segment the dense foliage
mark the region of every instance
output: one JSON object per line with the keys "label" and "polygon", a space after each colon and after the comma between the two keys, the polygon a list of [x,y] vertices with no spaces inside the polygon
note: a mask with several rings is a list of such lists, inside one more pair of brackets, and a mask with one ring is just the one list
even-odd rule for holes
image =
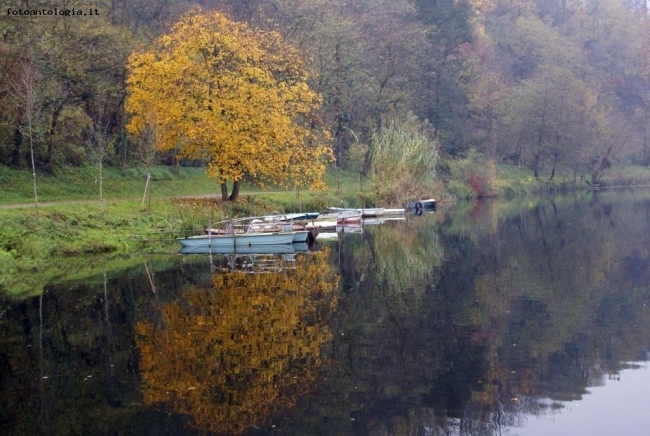
{"label": "dense foliage", "polygon": [[318,137],[327,138],[327,132],[319,131],[316,110],[320,105],[320,97],[307,84],[307,74],[297,53],[275,32],[254,32],[216,12],[205,13],[198,8],[173,26],[171,33],[156,40],[150,49],[134,53],[129,60],[128,96],[126,109],[133,114],[127,129],[135,135],[146,138],[154,149],[175,150],[182,156],[209,160],[208,173],[221,183],[224,200],[228,199],[225,183],[233,180],[235,189],[229,199],[236,200],[238,183],[246,176],[279,184],[291,181],[294,186],[321,184],[329,151]]}
{"label": "dense foliage", "polygon": [[[363,174],[371,174],[374,140],[388,119],[406,118],[413,114],[429,126],[430,144],[445,157],[463,157],[472,149],[488,157],[490,162],[508,162],[529,167],[537,177],[553,178],[560,169],[596,185],[613,162],[650,165],[649,115],[650,107],[650,23],[646,2],[611,0],[566,1],[532,0],[500,1],[361,0],[354,2],[339,0],[224,0],[155,2],[151,0],[67,2],[67,7],[87,15],[21,15],[18,11],[53,10],[47,3],[16,0],[5,3],[7,10],[0,15],[0,163],[25,168],[30,160],[29,143],[33,140],[37,170],[54,172],[63,164],[77,165],[97,161],[125,165],[151,160],[146,147],[151,138],[125,126],[132,120],[126,110],[128,59],[156,47],[157,37],[172,38],[174,25],[200,2],[206,15],[217,10],[238,24],[230,30],[244,28],[263,42],[271,32],[294,46],[289,57],[314,72],[308,79],[309,87],[322,97],[321,116],[331,136],[334,155],[341,165],[357,166],[359,149],[364,151]],[[168,146],[154,157],[162,163],[178,163],[180,149]],[[23,80],[27,65],[37,74],[34,81]],[[200,163],[207,164],[211,159],[201,155]]]}

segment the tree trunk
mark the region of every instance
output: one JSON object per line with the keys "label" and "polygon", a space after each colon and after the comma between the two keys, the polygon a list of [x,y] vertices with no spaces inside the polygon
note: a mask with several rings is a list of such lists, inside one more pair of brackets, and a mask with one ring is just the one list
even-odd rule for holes
{"label": "tree trunk", "polygon": [[102,172],[103,168],[103,164],[102,163],[103,159],[100,159],[99,164],[99,204],[100,214],[103,214],[104,209],[103,196],[103,176]]}
{"label": "tree trunk", "polygon": [[229,200],[228,195],[227,183],[224,182],[220,184],[221,190],[221,195],[222,201],[227,201]]}
{"label": "tree trunk", "polygon": [[614,146],[610,145],[605,154],[599,158],[598,164],[594,170],[591,175],[591,184],[594,185],[598,184],[602,173],[609,165],[611,153]]}
{"label": "tree trunk", "polygon": [[55,108],[52,114],[52,120],[48,128],[47,133],[47,149],[46,166],[49,172],[53,174],[53,136],[56,130],[58,123],[59,116],[64,105],[65,99],[62,103]]}
{"label": "tree trunk", "polygon": [[556,171],[556,167],[558,159],[558,158],[557,154],[554,154],[553,157],[553,164],[551,174],[549,179],[551,182],[554,178]]}
{"label": "tree trunk", "polygon": [[14,148],[12,158],[12,165],[15,167],[20,167],[22,162],[21,155],[21,149],[23,138],[22,132],[21,132],[19,127],[16,127],[14,133],[14,138],[13,142],[14,144]]}
{"label": "tree trunk", "polygon": [[32,172],[33,179],[33,183],[34,201],[37,219],[39,216],[39,211],[37,191],[37,184],[35,167],[34,146],[33,142],[32,105],[33,100],[30,94],[27,112],[30,146],[30,156]]}
{"label": "tree trunk", "polygon": [[229,198],[230,201],[235,201],[238,199],[239,193],[239,181],[234,181],[233,184],[232,192]]}
{"label": "tree trunk", "polygon": [[650,166],[650,157],[648,139],[647,135],[647,131],[644,130],[643,135],[643,145],[642,164],[645,166]]}

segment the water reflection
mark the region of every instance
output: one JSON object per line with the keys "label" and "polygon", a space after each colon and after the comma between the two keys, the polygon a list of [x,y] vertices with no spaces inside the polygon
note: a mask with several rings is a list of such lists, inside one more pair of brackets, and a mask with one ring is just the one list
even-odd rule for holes
{"label": "water reflection", "polygon": [[[83,282],[48,285],[42,297],[0,304],[0,434],[204,433],[362,435],[448,435],[533,434],[538,427],[556,433],[536,421],[561,421],[573,426],[570,434],[589,434],[588,417],[601,423],[645,420],[621,413],[614,402],[601,403],[602,413],[577,414],[599,391],[637,412],[646,397],[624,381],[642,372],[621,362],[646,362],[650,343],[650,191],[593,192],[535,200],[465,204],[430,215],[364,227],[362,234],[341,233],[338,241],[322,242],[320,253],[266,253],[267,257],[249,258],[260,253],[240,253],[234,258],[220,254],[140,259],[134,267],[108,271]],[[289,261],[262,274],[243,273],[266,259]]]}
{"label": "water reflection", "polygon": [[[399,434],[501,434],[507,427],[519,425],[526,414],[547,413],[563,400],[580,400],[589,386],[602,383],[609,375],[619,373],[621,360],[637,359],[650,342],[649,299],[650,222],[647,196],[627,196],[614,191],[610,194],[567,197],[528,203],[487,203],[453,211],[463,217],[447,215],[437,230],[443,258],[431,256],[428,273],[416,273],[406,280],[384,280],[377,262],[351,263],[344,270],[343,283],[356,283],[355,292],[341,302],[350,315],[340,326],[344,337],[336,336],[331,379],[345,379],[349,390],[340,390],[341,384],[324,389],[335,398],[348,398],[348,404],[340,409],[339,423],[347,434],[384,434],[400,429]],[[354,260],[391,252],[391,244],[375,250],[371,240],[357,246]],[[432,246],[435,239],[419,236],[417,248]],[[388,293],[400,281],[399,292],[394,298]],[[551,398],[551,406],[536,399]]]}
{"label": "water reflection", "polygon": [[277,263],[267,264],[258,274],[246,274],[243,270],[214,274],[211,288],[202,289],[197,287],[184,290],[180,299],[159,304],[157,317],[140,320],[136,326],[138,348],[140,352],[140,369],[144,384],[142,391],[145,403],[170,412],[191,416],[190,425],[198,429],[223,434],[239,434],[252,427],[260,425],[279,412],[290,409],[298,398],[314,390],[318,372],[322,365],[321,347],[332,339],[330,319],[337,303],[337,276],[326,261],[327,251],[293,258],[294,269],[276,268]]}

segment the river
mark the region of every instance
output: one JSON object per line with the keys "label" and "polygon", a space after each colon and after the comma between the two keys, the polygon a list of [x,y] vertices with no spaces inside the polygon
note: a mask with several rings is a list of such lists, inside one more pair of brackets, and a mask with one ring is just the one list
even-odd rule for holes
{"label": "river", "polygon": [[650,426],[650,232],[650,190],[617,189],[549,197],[463,203],[428,214],[363,226],[360,232],[341,233],[337,240],[317,242],[314,251],[261,256],[179,255],[175,246],[168,253],[144,254],[131,266],[107,271],[83,281],[65,281],[49,284],[42,296],[21,301],[0,300],[0,433],[4,435],[50,434],[399,435],[543,435],[644,434]]}

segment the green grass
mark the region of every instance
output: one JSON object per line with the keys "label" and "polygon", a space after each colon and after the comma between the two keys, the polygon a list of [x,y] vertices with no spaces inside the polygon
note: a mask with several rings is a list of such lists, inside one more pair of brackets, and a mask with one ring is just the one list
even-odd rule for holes
{"label": "green grass", "polygon": [[[39,201],[52,201],[94,199],[99,199],[98,171],[93,167],[65,167],[58,170],[54,176],[37,172],[37,186]],[[152,169],[152,189],[155,196],[168,196],[200,194],[215,194],[219,192],[218,186],[206,176],[204,169],[194,168],[180,168],[177,173],[166,167],[157,167]],[[103,170],[103,198],[142,198],[145,186],[147,174],[145,168],[133,168],[124,170],[119,168],[110,167]],[[0,204],[21,203],[33,202],[33,185],[30,171],[0,167]]]}
{"label": "green grass", "polygon": [[209,203],[201,207],[176,204],[170,200],[157,200],[152,202],[151,210],[141,211],[139,202],[127,201],[107,201],[102,213],[96,203],[76,204],[64,204],[42,208],[37,219],[33,208],[9,209],[0,209],[0,270],[4,272],[0,277],[0,289],[11,296],[26,296],[40,293],[44,285],[56,277],[78,276],[83,271],[90,275],[95,274],[109,263],[122,262],[134,253],[173,252],[176,247],[174,238],[197,232],[211,220],[222,218]]}
{"label": "green grass", "polygon": [[[58,169],[55,175],[37,173],[37,189],[39,202],[99,199],[99,188],[97,168],[88,167],[66,167]],[[212,180],[208,178],[203,168],[181,168],[176,172],[168,167],[156,167],[151,170],[153,183],[152,187],[153,197],[160,197],[203,195],[220,196],[220,187]],[[110,167],[104,169],[103,182],[103,195],[105,199],[142,199],[147,175],[146,169],[141,167],[125,169]],[[33,202],[33,189],[31,173],[24,169],[19,170],[0,165],[0,205]],[[311,195],[308,191],[296,192],[279,188],[264,190],[253,184],[243,183],[240,191],[242,195],[251,194],[276,199],[282,206]],[[325,180],[328,190],[325,195],[336,195],[338,185],[341,192],[352,193],[358,191],[358,176],[348,171],[329,169],[325,176]],[[310,193],[321,197],[324,193]]]}

